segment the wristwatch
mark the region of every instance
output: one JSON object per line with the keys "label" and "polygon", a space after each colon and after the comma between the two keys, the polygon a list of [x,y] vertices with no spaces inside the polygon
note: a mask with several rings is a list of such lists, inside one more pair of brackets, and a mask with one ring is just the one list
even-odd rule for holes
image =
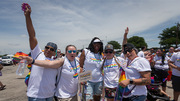
{"label": "wristwatch", "polygon": [[134,79],[130,79],[130,84],[133,84],[134,81],[132,80]]}

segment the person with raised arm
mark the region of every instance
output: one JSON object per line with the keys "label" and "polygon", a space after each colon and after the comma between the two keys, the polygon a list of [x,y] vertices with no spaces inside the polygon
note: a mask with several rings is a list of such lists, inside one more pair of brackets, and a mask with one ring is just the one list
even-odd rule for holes
{"label": "person with raised arm", "polygon": [[127,36],[129,32],[129,28],[127,27],[125,30],[125,31],[122,44],[122,50],[120,56],[121,57],[125,59],[126,59],[126,58],[123,53],[124,49],[123,45],[127,43]]}
{"label": "person with raised arm", "polygon": [[[73,45],[68,45],[66,48],[65,53],[66,51],[66,56],[63,58],[58,59],[53,61],[40,60],[36,60],[30,57],[25,56],[23,57],[19,57],[22,59],[26,59],[28,64],[29,63],[34,64],[34,65],[44,67],[47,69],[54,69],[52,68],[58,69],[59,74],[60,73],[57,78],[57,84],[56,82],[57,87],[55,93],[56,98],[57,96],[58,101],[78,101],[77,97],[78,87],[78,75],[80,71],[80,66],[78,60],[76,58],[75,59],[77,50],[76,47]],[[52,86],[54,85],[49,85]]]}
{"label": "person with raised arm", "polygon": [[137,56],[137,54],[136,49],[133,44],[128,43],[123,45],[124,49],[123,53],[125,54],[128,59],[127,60],[127,66],[124,68],[123,69],[125,72],[126,76],[126,80],[124,80],[120,81],[119,85],[122,87],[128,87],[129,92],[128,93],[126,92],[122,93],[123,95],[123,101],[146,101],[147,91],[146,85],[149,85],[151,82],[151,70],[149,62],[144,58],[140,57]]}
{"label": "person with raised arm", "polygon": [[[53,97],[55,92],[55,88],[56,78],[58,71],[58,69],[50,68],[45,68],[42,66],[32,65],[32,67],[31,72],[28,84],[27,91],[28,101],[53,101]],[[27,5],[26,3],[24,13],[26,21],[26,25],[29,37],[29,40],[31,52],[31,56],[33,59],[40,60],[53,60],[52,57],[54,54],[55,56],[55,51],[57,50],[57,46],[56,44],[52,42],[48,42],[44,49],[44,51],[43,53],[39,46],[36,37],[35,29],[34,29],[31,18],[31,8],[28,3]],[[24,6],[24,4],[21,5]]]}

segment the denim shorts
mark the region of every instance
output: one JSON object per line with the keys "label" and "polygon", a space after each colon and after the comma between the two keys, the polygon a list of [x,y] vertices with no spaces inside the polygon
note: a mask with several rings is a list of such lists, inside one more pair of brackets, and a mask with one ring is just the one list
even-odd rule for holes
{"label": "denim shorts", "polygon": [[53,101],[53,97],[45,98],[38,98],[28,97],[28,101]]}
{"label": "denim shorts", "polygon": [[86,99],[93,99],[93,95],[101,95],[102,93],[102,81],[100,82],[92,82],[88,81],[87,83],[86,94]]}

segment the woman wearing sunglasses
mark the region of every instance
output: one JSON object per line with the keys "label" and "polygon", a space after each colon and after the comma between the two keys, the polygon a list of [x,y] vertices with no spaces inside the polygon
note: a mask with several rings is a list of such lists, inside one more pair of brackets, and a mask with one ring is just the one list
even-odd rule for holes
{"label": "woman wearing sunglasses", "polygon": [[100,71],[102,64],[102,59],[103,45],[102,41],[97,37],[95,37],[91,40],[91,44],[90,42],[88,49],[84,49],[81,54],[80,58],[80,62],[81,72],[90,70],[91,72],[92,70],[92,80],[89,80],[86,85],[87,85],[86,99],[92,101],[94,98],[94,101],[100,101],[100,96],[102,92],[102,79],[103,81],[102,77],[101,70]]}
{"label": "woman wearing sunglasses", "polygon": [[119,70],[120,68],[118,64],[117,63],[117,62],[121,62],[121,64],[124,60],[123,58],[119,57],[115,57],[114,52],[115,54],[113,46],[114,45],[108,44],[105,47],[104,56],[105,58],[103,62],[102,67],[101,69],[103,70],[104,78],[104,82],[103,93],[105,93],[105,97],[107,98],[107,101],[114,101],[114,98],[116,94],[116,90],[118,86],[119,74]]}
{"label": "woman wearing sunglasses", "polygon": [[[78,101],[77,97],[78,87],[78,74],[80,71],[80,67],[78,62],[76,58],[76,47],[73,45],[68,45],[66,48],[66,56],[57,60],[52,61],[40,60],[35,60],[30,57],[21,57],[21,59],[26,59],[28,64],[32,64],[40,66],[47,68],[58,68],[59,70],[59,72],[56,85],[58,85],[57,86],[56,90],[55,95],[58,99],[58,101]],[[48,85],[51,86],[53,85]],[[55,77],[54,79],[56,79]]]}
{"label": "woman wearing sunglasses", "polygon": [[123,52],[126,56],[128,59],[126,68],[123,68],[123,69],[125,72],[126,76],[126,80],[123,80],[118,84],[122,87],[126,87],[126,85],[131,92],[131,93],[125,95],[124,93],[123,97],[123,101],[146,101],[147,91],[146,86],[144,85],[149,85],[151,82],[151,71],[149,62],[144,58],[140,57],[138,57],[134,46],[133,44],[128,43],[124,45],[124,50]]}

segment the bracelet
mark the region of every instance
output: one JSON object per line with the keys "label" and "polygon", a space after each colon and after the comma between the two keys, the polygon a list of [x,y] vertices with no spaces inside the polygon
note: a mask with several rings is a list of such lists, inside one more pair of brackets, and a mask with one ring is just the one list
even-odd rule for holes
{"label": "bracelet", "polygon": [[34,64],[35,60],[33,59],[34,60],[30,63],[33,64]]}

